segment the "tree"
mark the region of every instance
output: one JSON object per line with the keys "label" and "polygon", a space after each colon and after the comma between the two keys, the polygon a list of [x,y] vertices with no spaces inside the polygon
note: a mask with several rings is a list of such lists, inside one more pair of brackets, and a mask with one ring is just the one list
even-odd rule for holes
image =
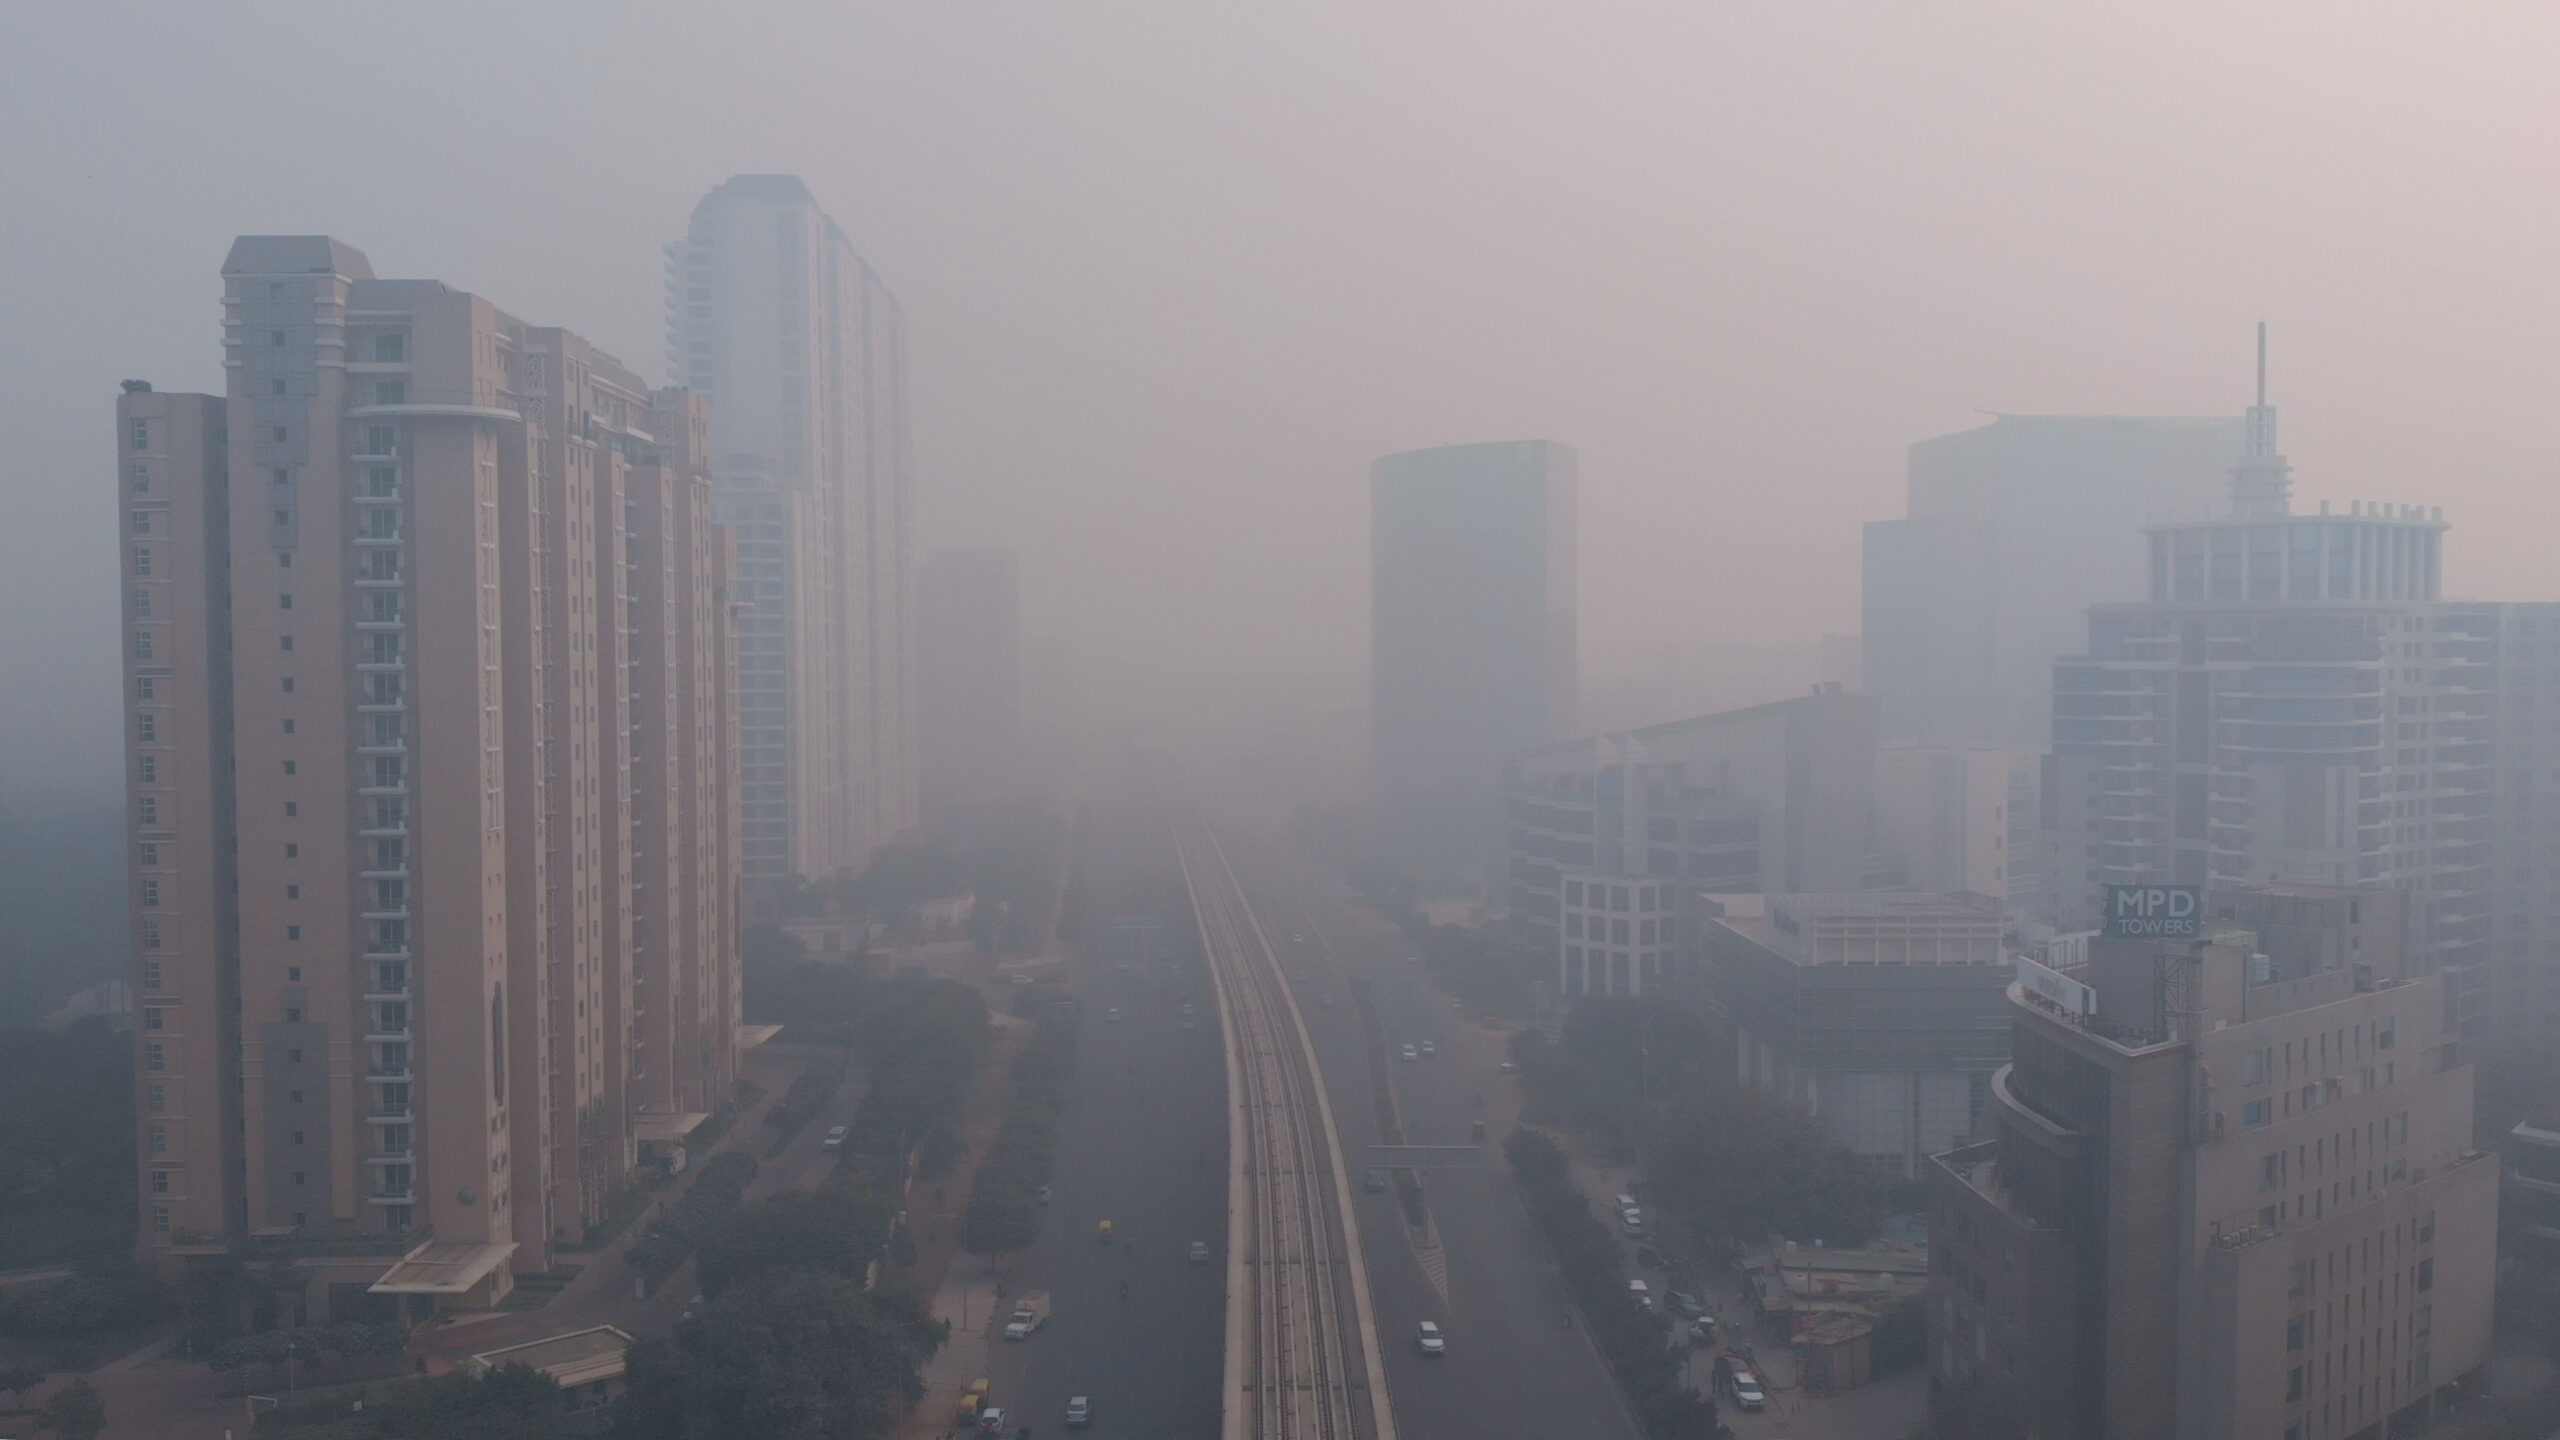
{"label": "tree", "polygon": [[40,1365],[21,1363],[0,1368],[0,1390],[11,1394],[16,1405],[23,1407],[26,1392],[37,1387],[48,1377],[49,1372]]}
{"label": "tree", "polygon": [[755,1283],[783,1270],[816,1270],[859,1282],[885,1242],[890,1220],[889,1207],[867,1185],[831,1184],[815,1193],[790,1191],[749,1204],[721,1220],[700,1248],[697,1273],[704,1295],[716,1298],[734,1285]]}
{"label": "tree", "polygon": [[95,1440],[105,1428],[107,1418],[104,1400],[84,1376],[59,1389],[39,1408],[40,1423],[60,1440]]}
{"label": "tree", "polygon": [[634,1440],[866,1440],[891,1433],[924,1394],[921,1369],[943,1340],[943,1328],[913,1295],[896,1288],[867,1291],[837,1276],[801,1271],[779,1273],[753,1284],[735,1286],[710,1301],[673,1344],[647,1342],[631,1351],[630,1387],[622,1411],[622,1434]]}

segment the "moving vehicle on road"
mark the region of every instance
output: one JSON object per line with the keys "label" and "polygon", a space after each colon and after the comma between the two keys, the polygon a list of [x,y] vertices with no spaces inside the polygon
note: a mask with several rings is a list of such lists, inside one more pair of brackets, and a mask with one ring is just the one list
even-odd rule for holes
{"label": "moving vehicle on road", "polygon": [[1427,1039],[1420,1043],[1420,1054],[1426,1058],[1436,1056],[1436,1043]]}
{"label": "moving vehicle on road", "polygon": [[1705,1306],[1697,1297],[1687,1292],[1673,1290],[1666,1295],[1666,1303],[1669,1309],[1686,1318],[1695,1319],[1703,1317],[1706,1313]]}
{"label": "moving vehicle on road", "polygon": [[1107,1009],[1107,1019],[1116,1023],[1122,1019],[1120,1007],[1114,1006]]}
{"label": "moving vehicle on road", "polygon": [[1096,1238],[1098,1242],[1107,1244],[1113,1236],[1113,1222],[1107,1218],[1098,1222],[1096,1229]]}
{"label": "moving vehicle on road", "polygon": [[1090,1423],[1092,1414],[1090,1398],[1086,1396],[1074,1396],[1068,1400],[1065,1412],[1065,1424],[1072,1427],[1083,1426]]}
{"label": "moving vehicle on road", "polygon": [[1518,1062],[1505,1058],[1498,1067],[1501,1073],[1508,1074],[1518,1073],[1520,1068]]}
{"label": "moving vehicle on road", "polygon": [[1209,1243],[1205,1240],[1194,1240],[1189,1246],[1189,1260],[1194,1263],[1206,1263],[1210,1257]]}
{"label": "moving vehicle on road", "polygon": [[958,1404],[956,1419],[965,1425],[974,1423],[978,1418],[987,1398],[991,1382],[986,1377],[973,1380]]}
{"label": "moving vehicle on road", "polygon": [[1486,1138],[1487,1132],[1486,1122],[1481,1119],[1472,1120],[1471,1135],[1474,1140],[1480,1141]]}
{"label": "moving vehicle on road", "polygon": [[1043,1326],[1050,1317],[1051,1305],[1049,1292],[1041,1289],[1026,1293],[1021,1297],[1004,1329],[1004,1338],[1010,1341],[1023,1341]]}
{"label": "moving vehicle on road", "polygon": [[1383,1193],[1389,1188],[1386,1173],[1382,1169],[1371,1168],[1364,1174],[1363,1189],[1370,1193]]}
{"label": "moving vehicle on road", "polygon": [[828,1150],[839,1150],[846,1144],[849,1134],[848,1126],[837,1125],[830,1128],[825,1134],[822,1147]]}
{"label": "moving vehicle on road", "polygon": [[1445,1338],[1435,1322],[1426,1320],[1418,1323],[1417,1342],[1420,1353],[1426,1356],[1437,1357],[1445,1355]]}
{"label": "moving vehicle on road", "polygon": [[1406,1043],[1401,1048],[1401,1059],[1408,1062],[1416,1061],[1419,1057],[1417,1046],[1411,1043]]}

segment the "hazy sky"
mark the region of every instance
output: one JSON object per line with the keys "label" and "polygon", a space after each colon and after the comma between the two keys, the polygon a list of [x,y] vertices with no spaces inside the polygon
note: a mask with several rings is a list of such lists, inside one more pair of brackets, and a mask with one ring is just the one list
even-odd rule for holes
{"label": "hazy sky", "polygon": [[2451,520],[2450,589],[2485,598],[2560,599],[2551,564],[2560,216],[2552,183],[2560,22],[2546,4],[2047,0],[1352,3],[816,3],[22,4],[0,13],[0,438],[9,504],[0,531],[0,781],[109,781],[115,762],[111,403],[118,378],[218,389],[219,262],[233,233],[328,231],[367,250],[379,274],[441,277],[537,322],[572,326],[663,381],[660,248],[706,188],[734,171],[798,171],[905,300],[913,332],[922,542],[1022,547],[1032,640],[1152,700],[1201,685],[1240,711],[1356,708],[1365,684],[1365,468],[1377,453],[1448,441],[1553,436],[1581,449],[1584,651],[1592,667],[1676,645],[1854,629],[1858,521],[1900,513],[1903,445],[2005,412],[2234,412],[2247,401],[2252,323],[2268,318],[2298,496],[2440,502]]}

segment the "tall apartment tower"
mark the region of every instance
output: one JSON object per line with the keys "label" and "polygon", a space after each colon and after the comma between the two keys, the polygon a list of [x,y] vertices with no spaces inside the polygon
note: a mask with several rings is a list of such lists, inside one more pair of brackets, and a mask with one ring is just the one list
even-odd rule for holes
{"label": "tall apartment tower", "polygon": [[2077,648],[2079,615],[2090,604],[2137,599],[2144,593],[2140,558],[2121,539],[2146,522],[2213,512],[2243,438],[2241,420],[2223,417],[2000,416],[1989,425],[1917,442],[1909,448],[1907,517],[1868,523],[1864,531],[1862,686],[1880,698],[1885,738],[1969,748],[2043,744],[2048,739],[2050,663]]}
{"label": "tall apartment tower", "polygon": [[908,561],[911,464],[906,323],[900,304],[796,176],[738,175],[711,190],[694,210],[687,236],[666,246],[671,380],[711,401],[716,518],[738,532],[743,866],[748,880],[769,886],[791,876],[822,877],[860,868],[877,847],[915,821],[917,800]]}
{"label": "tall apartment tower", "polygon": [[1397,858],[1447,874],[1488,877],[1502,853],[1502,759],[1508,752],[1572,735],[1577,688],[1577,456],[1571,448],[1548,440],[1448,446],[1382,457],[1372,470],[1372,789],[1380,831]]}
{"label": "tall apartment tower", "polygon": [[2478,1022],[2489,951],[2490,811],[2495,767],[2488,645],[2440,601],[2442,510],[2413,505],[2356,503],[2347,514],[2295,514],[2262,383],[2224,518],[2147,528],[2147,600],[2090,607],[2087,650],[2053,666],[2053,757],[2041,794],[2055,918],[2066,928],[2090,928],[2103,884],[2200,884],[2217,890],[2276,881],[2397,886],[2408,893],[2409,956],[2420,973],[2445,972],[2456,1009]]}
{"label": "tall apartment tower", "polygon": [[732,1087],[737,985],[729,538],[713,521],[702,402],[680,392],[656,392],[570,331],[532,326],[437,281],[376,279],[361,252],[323,236],[247,236],[224,262],[226,396],[162,395],[130,383],[117,411],[142,1175],[141,1250],[166,1259],[292,1243],[320,1313],[343,1287],[487,1304],[602,1213],[647,1138],[672,1139]]}
{"label": "tall apartment tower", "polygon": [[1931,1159],[1929,1354],[1936,1385],[2003,1391],[2036,1434],[2103,1440],[2331,1440],[2422,1433],[2479,1380],[2488,1357],[2496,1272],[2497,1158],[2473,1144],[2472,1068],[2463,1063],[2441,976],[2401,974],[2391,891],[2286,885],[2233,893],[2228,918],[2196,942],[2094,938],[2084,973],[2066,977],[2026,962],[2009,992],[2012,1061],[1991,1078],[1991,1139]]}
{"label": "tall apartment tower", "polygon": [[920,785],[928,806],[957,804],[998,793],[1021,778],[1022,744],[1020,609],[1017,556],[1008,550],[954,550],[929,555],[919,575],[916,599]]}

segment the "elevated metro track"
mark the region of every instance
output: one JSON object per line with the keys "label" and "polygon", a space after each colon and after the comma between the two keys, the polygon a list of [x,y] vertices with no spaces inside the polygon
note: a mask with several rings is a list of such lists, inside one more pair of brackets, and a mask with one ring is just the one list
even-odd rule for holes
{"label": "elevated metro track", "polygon": [[1227,1059],[1230,1110],[1229,1255],[1222,1431],[1224,1440],[1396,1440],[1355,1214],[1333,1121],[1306,1031],[1275,957],[1213,832],[1177,788],[1169,798],[1176,849],[1217,992]]}

